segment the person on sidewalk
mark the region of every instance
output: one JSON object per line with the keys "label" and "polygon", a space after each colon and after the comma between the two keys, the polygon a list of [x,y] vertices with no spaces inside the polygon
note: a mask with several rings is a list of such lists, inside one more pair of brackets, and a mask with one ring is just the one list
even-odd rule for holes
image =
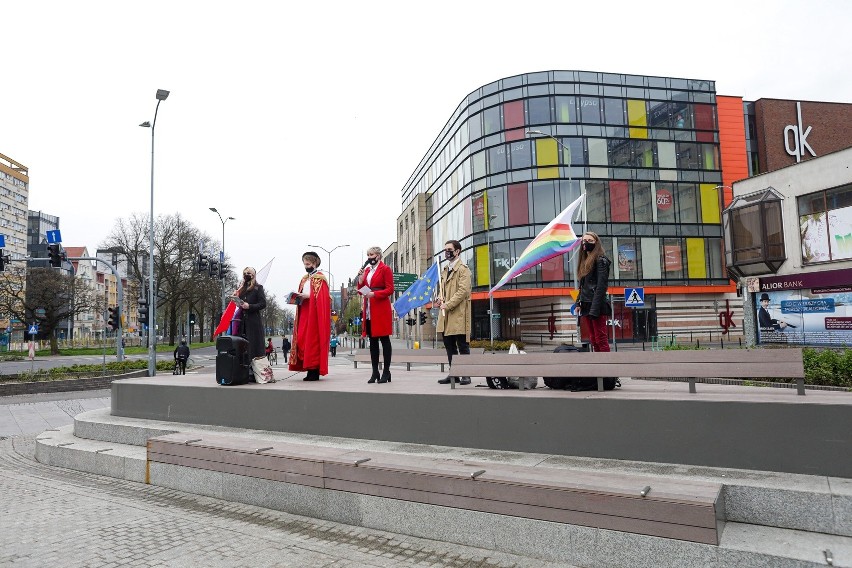
{"label": "person on sidewalk", "polygon": [[281,345],[283,360],[285,363],[288,361],[291,348],[291,345],[289,340],[285,335],[282,339],[282,347]]}
{"label": "person on sidewalk", "polygon": [[[449,363],[452,364],[453,354],[470,354],[469,344],[471,329],[471,298],[472,278],[470,269],[464,264],[460,258],[462,248],[459,242],[455,240],[450,240],[445,243],[444,252],[447,263],[441,272],[440,279],[439,296],[433,304],[439,311],[437,331],[443,334],[443,341],[448,357]],[[466,385],[471,383],[470,377],[460,377],[459,384]],[[439,384],[449,384],[451,380],[449,376],[438,381]]]}
{"label": "person on sidewalk", "polygon": [[[362,331],[362,337],[368,337],[369,341],[372,369],[372,374],[367,383],[386,383],[391,381],[390,367],[392,354],[391,342],[389,337],[393,330],[391,303],[390,299],[394,291],[393,274],[390,268],[382,260],[382,249],[378,247],[372,247],[367,250],[367,261],[358,274],[358,290],[368,287],[369,291],[365,293],[361,316],[363,322]],[[383,369],[380,376],[378,371],[379,357],[379,342],[383,353]]]}
{"label": "person on sidewalk", "polygon": [[605,254],[603,247],[597,234],[593,232],[587,232],[582,235],[581,249],[578,256],[577,274],[579,285],[579,295],[577,300],[580,310],[580,316],[586,319],[590,336],[590,342],[594,352],[610,352],[608,339],[607,318],[612,313],[609,305],[606,300],[610,267],[611,262]]}
{"label": "person on sidewalk", "polygon": [[321,261],[317,252],[309,251],[302,255],[303,264],[307,274],[301,278],[296,295],[297,310],[295,316],[293,338],[289,364],[289,371],[307,371],[307,375],[302,379],[306,381],[315,381],[328,374],[328,360],[331,330],[331,298],[327,279],[318,269]]}
{"label": "person on sidewalk", "polygon": [[330,347],[331,355],[332,357],[336,357],[336,350],[338,346],[339,342],[337,336],[332,336],[330,342]]}
{"label": "person on sidewalk", "polygon": [[182,339],[179,344],[174,350],[173,354],[177,368],[177,373],[175,374],[185,375],[187,362],[190,356],[190,349],[187,344],[186,339]]}

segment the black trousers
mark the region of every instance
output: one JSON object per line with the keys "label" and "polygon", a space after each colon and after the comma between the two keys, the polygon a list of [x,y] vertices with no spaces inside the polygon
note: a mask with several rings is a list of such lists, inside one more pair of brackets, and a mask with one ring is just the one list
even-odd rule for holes
{"label": "black trousers", "polygon": [[443,335],[443,341],[448,357],[450,365],[452,362],[453,355],[458,354],[470,354],[469,342],[467,340],[465,334],[455,335]]}
{"label": "black trousers", "polygon": [[388,371],[391,363],[392,352],[392,348],[389,336],[372,337],[371,332],[371,322],[368,318],[365,325],[366,333],[369,339],[369,344],[371,357],[372,369],[374,373],[378,373],[379,353],[379,345],[380,341],[383,354],[383,367],[386,372]]}

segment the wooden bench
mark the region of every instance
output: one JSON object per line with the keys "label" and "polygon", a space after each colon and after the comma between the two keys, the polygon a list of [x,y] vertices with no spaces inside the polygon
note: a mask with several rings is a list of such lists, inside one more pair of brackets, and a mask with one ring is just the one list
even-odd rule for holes
{"label": "wooden bench", "polygon": [[475,377],[516,376],[597,378],[598,391],[603,391],[603,377],[662,378],[679,378],[688,380],[690,393],[696,393],[695,380],[710,378],[754,379],[758,380],[795,379],[799,396],[804,394],[804,368],[801,348],[776,349],[681,350],[652,352],[638,351],[627,351],[603,353],[566,352],[562,353],[538,353],[518,355],[494,354],[455,356],[449,373],[451,377],[468,376]]}
{"label": "wooden bench", "polygon": [[178,433],[148,439],[147,458],[149,463],[161,463],[252,477],[312,487],[515,517],[586,526],[716,545],[722,530],[724,508],[721,484],[601,472],[582,472],[552,468],[463,461],[280,442],[257,441],[224,435],[190,435]]}
{"label": "wooden bench", "polygon": [[[393,349],[392,354],[392,365],[406,363],[406,370],[411,371],[411,364],[439,364],[442,374],[448,364],[446,351],[437,349]],[[358,350],[351,356],[356,370],[359,363],[371,364],[371,358],[369,350]],[[485,354],[485,348],[471,348],[471,354]],[[382,359],[380,355],[380,370],[383,366]]]}

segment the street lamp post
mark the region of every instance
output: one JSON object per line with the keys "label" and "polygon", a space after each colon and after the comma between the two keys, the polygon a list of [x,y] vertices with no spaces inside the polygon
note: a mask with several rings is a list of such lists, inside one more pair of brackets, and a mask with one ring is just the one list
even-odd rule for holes
{"label": "street lamp post", "polygon": [[[329,250],[319,245],[314,245],[310,244],[306,246],[315,247],[320,249],[326,252],[329,256],[328,267],[327,271],[333,284],[333,276],[331,272],[331,268],[330,264],[331,260],[331,254],[339,248],[351,246],[348,244],[344,244],[338,245],[333,248]],[[332,310],[336,309],[335,308],[335,303],[334,296],[332,293]],[[331,285],[329,290],[334,290],[333,285]]]}
{"label": "street lamp post", "polygon": [[[232,217],[223,218],[222,216],[215,207],[211,207],[208,209],[217,214],[222,225],[222,249],[220,252],[219,270],[221,276],[224,264],[225,252],[225,225],[228,220],[236,220]],[[224,312],[226,305],[226,301],[225,282],[224,278],[221,278],[222,290],[222,311]]]}
{"label": "street lamp post", "polygon": [[[160,103],[168,98],[170,91],[158,89],[156,95],[157,103],[153,122],[146,121],[139,125],[151,129],[152,138],[151,145],[150,207],[149,240],[149,283],[148,300],[149,304],[148,331],[148,376],[156,376],[156,351],[155,346],[156,334],[154,290],[154,158],[155,126]],[[153,328],[154,334],[151,334]]]}
{"label": "street lamp post", "polygon": [[[492,221],[498,217],[495,213],[488,216],[488,230],[487,234],[489,257],[489,292],[493,284],[492,280],[493,262],[494,257],[493,246],[493,241],[491,237]],[[494,299],[493,294],[489,294],[489,308],[488,312],[491,349],[492,353],[494,353]]]}
{"label": "street lamp post", "polygon": [[[571,149],[564,145],[562,141],[550,134],[537,130],[527,130],[524,132],[528,135],[544,136],[553,139],[560,147],[563,151],[567,151],[569,156],[569,162],[567,165],[569,187],[573,185],[572,181],[571,166],[572,168],[571,159]],[[587,227],[586,203],[584,199],[582,206],[583,214],[583,231],[585,234]]]}

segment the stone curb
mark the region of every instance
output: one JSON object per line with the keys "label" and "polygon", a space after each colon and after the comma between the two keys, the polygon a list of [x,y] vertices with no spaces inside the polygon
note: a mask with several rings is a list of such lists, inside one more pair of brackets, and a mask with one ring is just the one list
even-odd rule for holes
{"label": "stone curb", "polygon": [[138,378],[147,376],[147,369],[116,375],[108,375],[101,377],[66,379],[51,381],[21,382],[0,383],[0,397],[18,395],[78,391],[108,389],[114,380],[130,378]]}

